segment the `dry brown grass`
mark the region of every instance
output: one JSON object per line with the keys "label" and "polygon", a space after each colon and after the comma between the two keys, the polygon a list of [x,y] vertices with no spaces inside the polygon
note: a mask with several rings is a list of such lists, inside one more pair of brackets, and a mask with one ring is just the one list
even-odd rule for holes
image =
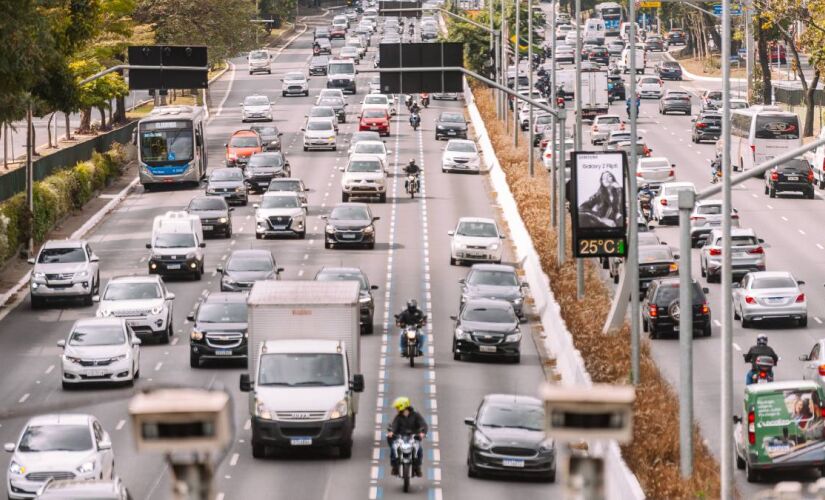
{"label": "dry brown grass", "polygon": [[[576,296],[576,274],[571,249],[567,248],[567,264],[561,267],[556,264],[557,233],[550,225],[550,209],[551,197],[548,174],[541,168],[537,168],[533,179],[528,174],[526,140],[517,148],[512,147],[512,136],[506,133],[504,125],[495,119],[495,103],[486,89],[477,86],[474,90],[477,105],[485,122],[494,147],[529,233],[540,256],[543,268],[550,278],[550,283],[568,327],[594,381],[601,383],[629,383],[630,365],[630,336],[627,324],[618,335],[602,335],[601,330],[610,308],[611,298],[594,265],[588,265],[586,275],[586,297],[580,302]],[[672,387],[665,381],[651,357],[647,340],[642,345],[640,383],[636,391],[633,441],[621,449],[629,466],[637,476],[649,499],[686,499],[718,497],[720,485],[717,462],[702,442],[698,427],[694,427],[695,456],[694,475],[690,480],[682,481],[679,473],[678,398]]]}

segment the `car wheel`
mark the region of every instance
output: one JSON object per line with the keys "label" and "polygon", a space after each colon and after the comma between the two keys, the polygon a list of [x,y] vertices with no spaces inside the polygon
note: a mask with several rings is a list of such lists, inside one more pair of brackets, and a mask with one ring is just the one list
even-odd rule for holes
{"label": "car wheel", "polygon": [[368,243],[366,247],[367,249],[372,250],[375,248],[375,241]]}
{"label": "car wheel", "polygon": [[200,366],[200,356],[192,352],[190,352],[190,368],[199,368]]}
{"label": "car wheel", "polygon": [[261,238],[262,240],[263,235],[259,233],[256,233],[256,239],[260,240]]}
{"label": "car wheel", "polygon": [[387,195],[388,194],[384,193],[380,195],[379,198],[380,203],[386,203],[387,199]]}
{"label": "car wheel", "polygon": [[346,193],[342,193],[342,202],[348,202],[350,198],[348,194]]}
{"label": "car wheel", "polygon": [[457,350],[455,339],[453,339],[452,348],[453,358],[456,362],[461,360],[461,355]]}
{"label": "car wheel", "polygon": [[93,303],[93,297],[95,293],[94,291],[94,287],[92,287],[92,289],[87,295],[83,297],[83,304],[86,306],[91,306]]}
{"label": "car wheel", "polygon": [[266,458],[267,454],[267,450],[265,445],[252,441],[252,454],[254,458]]}
{"label": "car wheel", "polygon": [[286,92],[282,92],[282,97],[286,97],[287,95],[287,93]]}
{"label": "car wheel", "polygon": [[825,189],[825,173],[822,173],[818,185],[820,189]]}
{"label": "car wheel", "polygon": [[746,478],[749,483],[759,482],[761,476],[755,471],[751,468],[750,464],[746,460],[745,466],[746,474]]}
{"label": "car wheel", "polygon": [[551,483],[555,483],[556,477],[556,470],[554,467],[548,474],[545,478],[547,482]]}
{"label": "car wheel", "polygon": [[734,450],[734,454],[736,458],[736,465],[737,469],[742,470],[744,470],[746,466],[746,463],[744,459]]}
{"label": "car wheel", "polygon": [[326,240],[324,244],[326,250],[327,249],[331,249],[332,247],[332,245],[327,241]]}
{"label": "car wheel", "polygon": [[802,318],[798,320],[798,326],[803,328],[807,327],[808,321],[807,315]]}
{"label": "car wheel", "polygon": [[735,306],[735,304],[732,304],[732,305],[734,320],[739,320],[740,318],[740,316]]}
{"label": "car wheel", "polygon": [[751,320],[748,319],[743,316],[741,318],[741,325],[743,329],[746,329],[751,328],[752,324]]}
{"label": "car wheel", "polygon": [[456,266],[457,264],[457,260],[451,257],[450,260],[450,265],[452,266]]}
{"label": "car wheel", "polygon": [[806,198],[811,199],[815,199],[815,194],[813,188],[807,193]]}
{"label": "car wheel", "polygon": [[641,323],[642,323],[642,328],[645,333],[649,331],[649,327],[647,321],[646,321],[643,319]]}
{"label": "car wheel", "polygon": [[37,309],[41,309],[44,305],[45,300],[41,297],[31,296],[31,308],[36,310]]}
{"label": "car wheel", "polygon": [[350,459],[352,456],[352,450],[353,444],[351,440],[346,443],[338,447],[339,457],[343,459]]}
{"label": "car wheel", "polygon": [[706,269],[705,267],[700,265],[700,271],[701,277],[705,277],[707,276]]}
{"label": "car wheel", "polygon": [[304,239],[306,238],[306,230],[302,231],[303,232],[298,233],[298,238],[303,240]]}
{"label": "car wheel", "polygon": [[768,185],[765,185],[764,192],[765,195],[768,195],[769,193],[769,189]]}
{"label": "car wheel", "polygon": [[612,277],[613,278],[613,282],[614,284],[618,284],[620,279],[618,272],[616,273],[614,273]]}
{"label": "car wheel", "polygon": [[712,331],[710,323],[709,323],[707,324],[706,324],[702,331],[702,336],[706,337],[710,337],[712,333]]}
{"label": "car wheel", "polygon": [[303,148],[304,153],[305,152],[309,151],[308,150],[308,149],[305,145]]}
{"label": "car wheel", "polygon": [[655,340],[659,339],[659,334],[657,330],[655,325],[651,324],[648,325],[649,331],[649,338]]}

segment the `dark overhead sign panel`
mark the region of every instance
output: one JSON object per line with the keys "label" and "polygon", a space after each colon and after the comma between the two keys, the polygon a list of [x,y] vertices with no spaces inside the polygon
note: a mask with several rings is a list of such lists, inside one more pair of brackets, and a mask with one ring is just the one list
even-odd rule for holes
{"label": "dark overhead sign panel", "polygon": [[208,87],[208,69],[191,70],[169,69],[163,67],[172,66],[202,68],[208,68],[207,46],[157,46],[132,46],[128,48],[128,62],[130,66],[156,66],[156,69],[129,69],[129,86],[131,90],[143,90],[192,89]]}
{"label": "dark overhead sign panel", "polygon": [[632,214],[634,220],[628,221],[625,181],[627,169],[627,160],[624,151],[597,152],[577,151],[572,154],[571,191],[572,199],[570,200],[573,240],[573,252],[576,257],[584,258],[589,257],[625,256],[627,251],[627,223],[636,223],[636,213]]}
{"label": "dark overhead sign panel", "polygon": [[378,12],[379,16],[398,17],[421,17],[423,11],[419,10],[410,10],[398,11],[398,9],[422,9],[422,4],[421,0],[380,0],[378,3]]}
{"label": "dark overhead sign panel", "polygon": [[[421,43],[379,44],[379,68],[383,69],[402,68],[416,68],[463,67],[463,44],[455,42],[445,43]],[[409,71],[407,72],[381,72],[380,77],[381,89],[383,94],[393,94],[431,92],[435,93],[452,92],[463,92],[463,80],[461,71]]]}

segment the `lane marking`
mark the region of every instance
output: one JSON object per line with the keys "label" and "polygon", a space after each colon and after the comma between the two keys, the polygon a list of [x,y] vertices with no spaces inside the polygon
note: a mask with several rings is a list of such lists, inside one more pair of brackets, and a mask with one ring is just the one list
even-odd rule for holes
{"label": "lane marking", "polygon": [[30,396],[30,393],[25,393],[18,401],[19,404],[21,404],[28,400]]}
{"label": "lane marking", "polygon": [[116,431],[122,430],[126,423],[126,420],[124,419],[120,419],[122,420],[119,420],[115,428]]}
{"label": "lane marking", "polygon": [[231,458],[230,461],[229,465],[232,467],[236,466],[238,462],[239,458],[239,453],[234,453]]}
{"label": "lane marking", "polygon": [[734,348],[738,351],[741,351],[742,350],[740,346],[738,344],[734,343],[732,344]]}
{"label": "lane marking", "polygon": [[45,370],[45,374],[49,374],[54,370],[55,366],[56,365],[51,365]]}
{"label": "lane marking", "polygon": [[819,317],[815,316],[814,319],[818,324],[822,324],[823,322]]}

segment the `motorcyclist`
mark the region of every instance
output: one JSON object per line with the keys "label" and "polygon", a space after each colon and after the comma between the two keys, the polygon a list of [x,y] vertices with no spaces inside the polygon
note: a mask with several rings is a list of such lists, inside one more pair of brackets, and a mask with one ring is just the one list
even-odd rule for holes
{"label": "motorcyclist", "polygon": [[[396,316],[398,326],[402,328],[399,338],[399,344],[402,358],[406,356],[405,344],[406,340],[404,334],[403,328],[409,325],[415,325],[418,331],[417,340],[418,355],[424,354],[422,350],[424,343],[424,335],[420,328],[426,320],[426,315],[418,307],[416,299],[412,299],[407,302],[406,308]],[[420,171],[419,167],[412,160],[404,169],[405,173],[410,169],[414,168],[418,171]]]}
{"label": "motorcyclist", "polygon": [[316,55],[317,54],[320,52],[320,45],[318,41],[316,39],[313,43],[313,51]]}
{"label": "motorcyclist", "polygon": [[[641,100],[640,93],[639,95],[637,92],[635,106],[636,104],[636,114],[638,120],[639,115]],[[632,101],[631,97],[627,97],[626,102],[626,106],[628,117],[632,116],[631,115],[631,105]]]}
{"label": "motorcyclist", "polygon": [[746,378],[746,385],[750,384],[754,373],[757,369],[755,363],[759,356],[770,356],[774,362],[774,367],[778,363],[779,357],[775,352],[768,344],[768,338],[766,334],[759,334],[756,341],[756,345],[752,346],[744,356],[744,361],[747,363],[751,363],[751,368],[748,372]]}
{"label": "motorcyclist", "polygon": [[712,178],[712,182],[715,183],[721,175],[722,167],[722,163],[721,156],[717,155],[711,163]]}
{"label": "motorcyclist", "polygon": [[415,130],[420,124],[420,116],[417,109],[415,111],[411,111],[411,113],[409,119],[410,124]]}
{"label": "motorcyclist", "polygon": [[429,105],[430,99],[429,93],[424,92],[419,95],[421,103],[425,106]]}
{"label": "motorcyclist", "polygon": [[[397,476],[399,472],[398,458],[395,449],[393,445],[393,441],[396,435],[413,435],[422,441],[426,435],[428,430],[428,426],[426,421],[421,414],[414,410],[408,397],[402,397],[395,398],[392,404],[398,413],[397,413],[389,427],[387,434],[387,439],[390,449],[390,454],[392,470],[392,475]],[[417,456],[414,458],[413,471],[414,476],[422,477],[423,444],[419,443]]]}
{"label": "motorcyclist", "polygon": [[418,103],[417,103],[414,99],[410,105],[409,110],[411,114],[417,114],[420,112],[420,108]]}
{"label": "motorcyclist", "polygon": [[655,196],[655,194],[648,183],[644,183],[646,184],[642,184],[641,188],[639,189],[638,193],[640,197],[644,195],[648,197],[652,200]]}

